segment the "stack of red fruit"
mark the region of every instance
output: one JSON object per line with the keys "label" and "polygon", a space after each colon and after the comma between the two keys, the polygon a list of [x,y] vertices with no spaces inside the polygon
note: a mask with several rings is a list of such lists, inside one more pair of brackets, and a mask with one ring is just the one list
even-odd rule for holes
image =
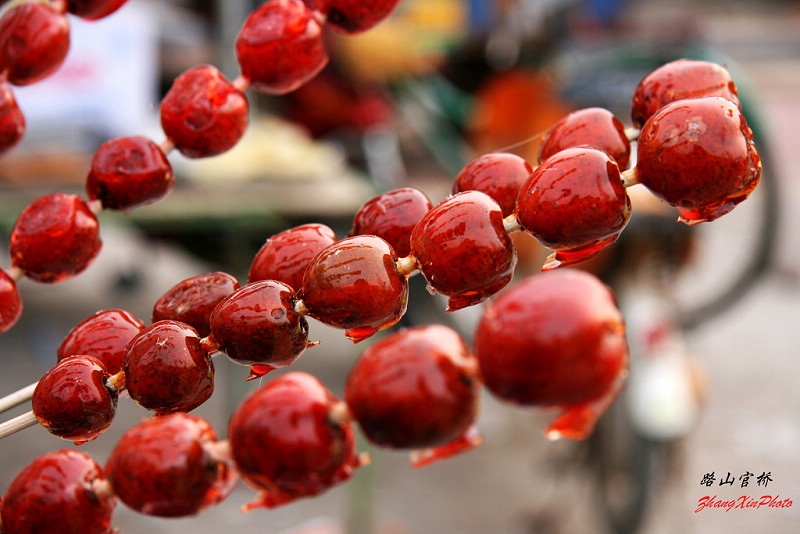
{"label": "stack of red fruit", "polygon": [[[246,286],[224,272],[203,274],[180,282],[155,303],[150,326],[123,310],[105,310],[85,320],[68,334],[58,352],[58,361],[32,391],[32,412],[1,435],[37,421],[57,437],[78,442],[94,439],[111,425],[121,389],[155,415],[124,434],[103,467],[84,454],[68,448],[39,457],[15,478],[0,504],[0,532],[107,533],[117,498],[138,512],[165,517],[193,515],[227,497],[239,476],[259,493],[245,508],[273,507],[319,493],[349,478],[370,459],[355,450],[356,429],[377,446],[411,451],[413,465],[421,466],[481,443],[475,424],[481,386],[503,401],[518,405],[560,408],[563,412],[546,430],[548,437],[585,438],[624,384],[628,359],[624,323],[610,290],[589,273],[559,268],[585,261],[618,238],[632,213],[626,188],[640,184],[679,209],[682,221],[692,224],[717,218],[745,199],[758,183],[761,166],[732,81],[724,69],[708,62],[682,60],[665,65],[645,78],[634,92],[631,131],[605,109],[591,108],[568,115],[545,134],[537,167],[512,154],[486,154],[469,163],[455,179],[451,196],[435,206],[422,192],[407,187],[376,196],[355,214],[351,235],[340,240],[323,224],[302,225],[271,237],[254,258]],[[98,148],[87,177],[87,199],[54,192],[23,209],[10,235],[11,268],[0,272],[0,332],[11,328],[23,309],[16,280],[55,283],[80,273],[101,250],[97,214],[104,209],[126,210],[163,199],[175,182],[167,155],[173,148],[192,159],[216,155],[234,146],[248,126],[247,88],[274,95],[291,91],[312,77],[326,64],[323,28],[352,34],[368,29],[390,14],[399,0],[272,0],[253,11],[235,43],[242,74],[230,83],[213,66],[194,67],[179,77],[160,105],[165,140],[159,144],[138,136],[114,139]],[[408,277],[419,273],[452,311],[486,301],[472,348],[450,327],[431,325],[393,331],[368,347],[350,372],[343,399],[338,399],[316,378],[304,372],[284,372],[255,391],[231,414],[227,440],[220,440],[207,422],[189,413],[213,394],[215,352],[251,368],[251,379],[290,365],[309,348],[307,315],[341,330],[356,343],[396,324],[408,307]],[[33,83],[54,71],[68,52],[68,13],[95,20],[117,10],[125,0],[48,2],[26,2],[8,7],[0,21],[0,70],[3,74],[0,125],[2,149],[10,149],[24,133],[24,118],[14,102],[12,86]],[[510,286],[517,260],[510,233],[526,231],[554,252],[540,274]],[[638,142],[638,159],[630,164],[631,143]]]}

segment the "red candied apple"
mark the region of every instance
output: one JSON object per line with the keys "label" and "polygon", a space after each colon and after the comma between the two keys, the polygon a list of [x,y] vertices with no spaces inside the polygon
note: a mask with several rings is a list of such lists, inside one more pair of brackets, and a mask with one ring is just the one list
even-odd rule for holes
{"label": "red candied apple", "polygon": [[345,335],[355,342],[368,338],[378,331],[395,325],[406,311],[408,296],[408,276],[398,268],[398,258],[390,245],[379,236],[366,235],[347,238],[331,245],[318,254],[306,270],[303,284],[298,295],[303,304],[304,313],[330,326],[346,330]]}
{"label": "red candied apple", "polygon": [[413,230],[411,241],[411,252],[430,289],[449,297],[447,311],[453,311],[482,302],[508,284],[512,278],[517,258],[516,251],[510,238],[504,227],[502,210],[498,204],[486,194],[478,191],[467,191],[450,197],[427,213]]}
{"label": "red candied apple", "polygon": [[214,386],[214,367],[207,348],[192,327],[183,323],[165,320],[154,323],[144,328],[126,347],[124,364],[125,384],[131,398],[138,404],[159,414],[181,411],[190,411],[203,403],[211,396]]}
{"label": "red candied apple", "polygon": [[23,114],[18,105],[10,85],[7,83],[0,83],[0,154],[7,152],[16,146],[24,136],[26,129],[26,122]]}
{"label": "red candied apple", "polygon": [[140,332],[145,326],[144,322],[126,311],[118,309],[102,310],[83,320],[70,331],[64,339],[57,350],[57,357],[59,361],[67,357],[77,355],[86,355],[94,357],[101,361],[110,374],[115,374],[121,370],[124,362],[124,352],[128,342]]}
{"label": "red candied apple", "polygon": [[67,10],[71,13],[87,20],[96,20],[107,16],[111,14],[121,7],[128,0],[67,0]]}
{"label": "red candied apple", "polygon": [[633,92],[631,116],[634,126],[640,128],[655,113],[665,105],[678,100],[711,96],[719,96],[729,100],[738,106],[739,101],[737,88],[727,69],[715,63],[702,60],[680,59],[665,64],[650,73],[642,79]]}
{"label": "red candied apple", "polygon": [[499,399],[517,405],[560,408],[565,411],[547,427],[547,435],[552,439],[562,438],[583,439],[591,432],[597,420],[616,397],[627,373],[628,349],[623,319],[611,290],[593,275],[582,271],[564,269],[535,275],[520,282],[487,304],[475,332],[474,347],[483,383]]}
{"label": "red candied apple", "polygon": [[22,211],[12,229],[10,241],[10,251],[13,265],[23,271],[27,277],[40,282],[56,283],[71,277],[83,271],[97,255],[101,247],[98,220],[85,201],[76,195],[57,193],[53,193],[35,200]]}
{"label": "red candied apple", "polygon": [[530,177],[533,172],[531,165],[524,159],[517,155],[509,153],[490,153],[478,157],[469,162],[457,175],[452,187],[453,194],[471,190],[481,191],[489,196],[499,204],[505,218],[514,212],[519,190]]}
{"label": "red candied apple", "polygon": [[171,165],[161,148],[150,139],[140,136],[133,136],[114,139],[101,145],[93,157],[86,183],[86,189],[90,200],[100,200],[104,209],[121,210],[125,211],[134,207],[153,203],[163,198],[174,189],[175,179]]}
{"label": "red candied apple", "polygon": [[0,335],[15,325],[22,313],[23,304],[15,280],[9,276],[6,272],[0,269]]}
{"label": "red candied apple", "polygon": [[210,320],[211,314],[216,306],[240,287],[238,280],[230,274],[218,271],[194,276],[184,280],[173,286],[158,299],[153,308],[152,315],[153,322],[164,320],[174,320],[187,324],[195,329],[200,337],[206,337],[211,333]]}
{"label": "red candied apple", "polygon": [[249,122],[249,107],[246,95],[224,77],[216,67],[209,65],[201,65],[188,70],[177,78],[161,102],[160,117],[162,128],[169,139],[184,156],[191,158],[202,158],[220,154],[232,148],[241,138],[245,132]]}
{"label": "red candied apple", "polygon": [[2,527],[7,534],[31,534],[48,533],[71,534],[113,534],[109,526],[116,501],[103,470],[90,456],[75,450],[63,449],[43,454],[26,466],[10,484],[3,500],[0,512]]}
{"label": "red candied apple", "polygon": [[305,318],[295,310],[296,295],[288,285],[272,280],[265,280],[249,284],[237,290],[215,307],[210,317],[211,342],[230,359],[236,363],[251,366],[250,379],[257,378],[274,369],[290,365],[309,347],[316,344],[308,342],[308,324]]}
{"label": "red candied apple", "polygon": [[107,380],[112,376],[101,361],[91,356],[68,356],[61,360],[40,379],[33,393],[32,400],[32,408],[37,421],[53,435],[80,443],[94,439],[109,427],[115,415],[118,397],[117,390],[107,387]]}
{"label": "red candied apple", "polygon": [[147,419],[125,432],[110,454],[106,464],[107,475],[117,496],[131,509],[148,515],[162,517],[184,517],[194,515],[206,508],[224,500],[234,488],[237,479],[232,460],[220,453],[220,444],[214,431],[207,421],[194,415],[179,412]]}
{"label": "red candied apple", "polygon": [[274,280],[282,282],[292,287],[295,291],[301,287],[305,270],[308,265],[315,256],[326,247],[336,242],[337,238],[333,230],[324,224],[311,223],[294,227],[278,233],[269,238],[259,250],[255,256],[249,271],[249,283],[261,280]]}
{"label": "red candied apple", "polygon": [[254,9],[246,20],[237,38],[235,45],[236,54],[241,70],[242,77],[257,91],[268,94],[283,94],[293,91],[318,74],[329,61],[323,40],[322,28],[314,16],[301,0],[272,0]]}
{"label": "red candied apple", "polygon": [[725,214],[748,197],[758,184],[761,174],[760,158],[752,140],[752,133],[739,109],[733,102],[721,97],[706,97],[678,101],[668,104],[649,119],[642,128],[638,143],[637,179],[657,196],[679,209],[680,221],[690,224],[713,220]]}
{"label": "red candied apple", "polygon": [[49,3],[35,2],[25,2],[12,7],[5,12],[0,19],[0,71],[10,83],[20,86],[32,84],[52,74],[61,66],[68,52],[70,43],[70,29],[68,20],[65,14],[57,12]]}
{"label": "red candied apple", "polygon": [[523,229],[533,235],[545,246],[556,251],[548,259],[542,270],[550,270],[584,261],[594,256],[606,246],[616,240],[630,219],[631,205],[616,162],[607,154],[594,148],[577,147],[563,150],[544,161],[521,190],[517,205],[516,218]]}
{"label": "red candied apple", "polygon": [[355,469],[365,464],[369,459],[356,453],[354,433],[351,423],[340,421],[341,402],[316,378],[304,372],[288,372],[267,383],[248,396],[233,413],[229,426],[229,443],[237,470],[244,481],[260,492],[257,499],[243,507],[244,512],[259,507],[273,508],[301,498],[319,494],[351,477]]}
{"label": "red candied apple", "polygon": [[425,214],[432,209],[432,204],[426,195],[416,188],[406,187],[384,192],[369,200],[359,208],[354,217],[353,225],[349,233],[350,236],[363,235],[375,235],[382,238],[390,244],[399,258],[407,257],[410,253],[410,237],[414,227]]}
{"label": "red candied apple", "polygon": [[376,0],[369,2],[365,2],[358,0],[304,0],[307,6],[312,10],[321,14],[325,19],[325,23],[329,25],[338,31],[349,34],[364,32],[371,28],[390,15],[401,0]]}
{"label": "red candied apple", "polygon": [[559,121],[549,129],[540,145],[538,158],[540,163],[564,149],[582,146],[590,146],[606,153],[617,162],[620,169],[626,169],[629,163],[631,152],[630,142],[625,131],[624,125],[609,111],[603,108],[593,107],[574,111]]}
{"label": "red candied apple", "polygon": [[401,330],[376,342],[365,351],[350,372],[345,389],[345,400],[354,419],[371,442],[383,447],[417,450],[412,457],[416,467],[456,453],[478,444],[480,440],[474,428],[479,396],[479,382],[477,378],[477,363],[461,336],[451,328],[440,325],[429,325]]}

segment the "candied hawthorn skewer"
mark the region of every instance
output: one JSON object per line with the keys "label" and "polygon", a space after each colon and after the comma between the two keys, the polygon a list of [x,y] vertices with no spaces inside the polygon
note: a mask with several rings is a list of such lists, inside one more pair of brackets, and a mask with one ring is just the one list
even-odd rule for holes
{"label": "candied hawthorn skewer", "polygon": [[517,259],[516,250],[504,226],[502,211],[499,205],[487,195],[479,191],[467,191],[452,196],[425,214],[413,230],[411,238],[411,257],[426,280],[430,290],[448,296],[447,311],[453,311],[479,303],[506,286],[512,278]]}
{"label": "candied hawthorn skewer", "polygon": [[262,280],[243,286],[221,301],[213,310],[210,317],[210,343],[234,362],[252,367],[249,379],[257,378],[276,368],[290,365],[309,347],[317,344],[308,341],[308,324],[304,316],[296,311],[298,301],[294,291],[286,284],[272,280]]}
{"label": "candied hawthorn skewer", "polygon": [[366,349],[349,374],[345,388],[345,400],[353,418],[370,441],[378,446],[412,450],[412,465],[419,467],[478,445],[481,440],[474,425],[478,409],[479,383],[477,376],[477,363],[461,336],[451,328],[440,325],[429,325],[401,330],[378,341]]}
{"label": "candied hawthorn skewer", "polygon": [[57,11],[49,3],[37,2],[26,2],[12,7],[0,17],[0,73],[12,84],[20,86],[32,84],[51,75],[63,64],[70,46],[70,26],[66,15]]}
{"label": "candied hawthorn skewer", "polygon": [[11,483],[0,503],[1,528],[9,534],[34,534],[48,532],[63,534],[111,534],[110,521],[117,502],[104,471],[93,459],[84,453],[69,448],[43,454],[26,466]]}
{"label": "candied hawthorn skewer", "polygon": [[216,434],[207,421],[194,415],[180,412],[146,419],[126,432],[117,443],[108,458],[105,469],[113,490],[122,502],[137,512],[160,517],[183,517],[197,514],[204,509],[225,499],[233,489],[237,479],[232,460],[225,452],[226,444],[217,440]]}
{"label": "candied hawthorn skewer", "polygon": [[591,107],[572,112],[556,123],[545,135],[539,147],[538,158],[540,164],[548,158],[565,149],[581,146],[588,146],[596,148],[604,152],[614,159],[621,170],[627,169],[630,160],[631,152],[630,140],[622,122],[609,111],[598,107]]}
{"label": "candied hawthorn skewer", "polygon": [[473,159],[458,172],[451,189],[452,194],[473,190],[485,193],[497,202],[502,210],[503,218],[513,214],[520,190],[533,173],[533,168],[526,160],[515,154],[499,152],[486,154]]}
{"label": "candied hawthorn skewer", "polygon": [[369,462],[368,456],[356,453],[354,431],[350,422],[342,419],[343,403],[316,378],[307,373],[294,371],[282,375],[266,384],[248,396],[233,413],[229,426],[229,442],[231,453],[240,476],[247,484],[259,491],[257,499],[243,507],[244,512],[259,507],[271,508],[305,497],[314,496],[352,477],[355,469]]}
{"label": "candied hawthorn skewer", "polygon": [[126,311],[118,309],[100,311],[85,319],[71,329],[57,349],[57,357],[59,361],[67,357],[77,355],[86,355],[95,357],[101,361],[111,375],[115,374],[121,370],[124,362],[124,353],[126,345],[146,326],[143,321]]}
{"label": "candied hawthorn skewer", "polygon": [[690,224],[713,220],[727,213],[748,197],[758,184],[761,174],[761,162],[752,138],[752,134],[738,106],[726,98],[712,96],[676,101],[666,105],[648,119],[643,126],[638,141],[638,159],[636,167],[636,179],[660,198],[679,209],[681,221]]}
{"label": "candied hawthorn skewer", "polygon": [[313,11],[318,14],[324,19],[325,23],[337,31],[347,34],[361,33],[371,28],[390,15],[401,0],[375,0],[368,2],[360,0],[304,0],[305,4]]}
{"label": "candied hawthorn skewer", "polygon": [[91,356],[77,355],[63,358],[39,380],[32,397],[32,410],[39,424],[57,437],[74,441],[78,444],[94,439],[111,425],[116,412],[119,386],[111,386],[110,380],[112,376],[100,360]]}
{"label": "candied hawthorn skewer", "polygon": [[592,431],[597,420],[618,395],[627,374],[628,349],[624,322],[611,290],[593,275],[582,271],[563,269],[531,276],[499,295],[486,305],[475,332],[474,349],[483,383],[497,398],[515,405],[558,408],[564,411],[547,427],[546,434],[551,439],[563,438],[583,439]]}
{"label": "candied hawthorn skewer", "polygon": [[23,139],[26,129],[26,123],[25,118],[17,102],[9,82],[0,82],[0,155],[14,148]]}
{"label": "candied hawthorn skewer", "polygon": [[406,311],[408,296],[408,274],[415,267],[402,264],[389,243],[373,234],[346,238],[327,247],[316,256],[306,269],[302,286],[298,292],[298,309],[301,314],[310,316],[328,325],[345,330],[345,336],[356,342],[366,339],[379,331],[396,324]]}
{"label": "candied hawthorn skewer", "polygon": [[587,260],[618,238],[630,218],[631,206],[618,165],[607,153],[592,148],[579,147],[562,150],[544,161],[536,170],[520,191],[515,214],[517,223],[526,231],[534,236],[545,246],[556,251],[548,259],[542,270],[549,270]]}
{"label": "candied hawthorn skewer", "polygon": [[23,306],[15,279],[5,271],[0,268],[0,334],[11,328],[18,320],[21,315]]}
{"label": "candied hawthorn skewer", "polygon": [[97,20],[105,17],[113,13],[125,4],[128,0],[66,0],[67,8],[68,12],[87,20]]}

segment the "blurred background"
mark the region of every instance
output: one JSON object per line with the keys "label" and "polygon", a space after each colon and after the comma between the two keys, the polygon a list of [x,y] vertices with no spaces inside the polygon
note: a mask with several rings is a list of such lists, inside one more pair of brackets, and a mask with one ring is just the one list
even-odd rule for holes
{"label": "blurred background", "polygon": [[[83,275],[54,287],[20,282],[25,309],[20,323],[0,338],[0,397],[34,382],[55,363],[55,350],[72,326],[98,310],[119,307],[149,322],[153,302],[175,283],[199,273],[223,269],[244,283],[254,254],[270,235],[304,222],[323,222],[345,238],[359,206],[378,192],[402,186],[418,187],[435,203],[445,198],[457,171],[473,157],[496,149],[516,152],[535,164],[539,135],[569,111],[589,106],[605,106],[630,125],[630,94],[644,74],[678,57],[710,59],[730,68],[764,163],[763,182],[749,200],[718,221],[690,228],[675,222],[676,215],[635,188],[634,217],[619,242],[588,266],[614,287],[628,321],[633,357],[630,385],[587,443],[548,442],[541,432],[552,414],[518,410],[485,396],[479,423],[484,445],[463,455],[415,470],[404,453],[370,449],[374,463],[328,494],[273,510],[239,511],[255,494],[242,483],[222,505],[186,520],[151,519],[118,506],[113,524],[123,532],[271,533],[428,534],[784,533],[800,530],[800,294],[800,225],[797,134],[800,112],[800,1],[732,0],[403,0],[391,18],[359,36],[327,35],[331,63],[313,82],[285,97],[250,96],[253,113],[246,137],[229,154],[195,162],[170,153],[177,176],[176,190],[164,201],[126,214],[100,213],[103,252]],[[231,79],[239,75],[232,46],[244,18],[259,2],[248,0],[131,0],[113,16],[91,23],[72,18],[72,47],[67,62],[53,78],[15,91],[29,126],[24,141],[0,161],[0,265],[9,266],[7,237],[18,213],[34,198],[53,191],[81,193],[93,151],[111,137],[142,134],[161,141],[157,104],[176,76],[199,63],[214,63]],[[362,346],[312,320],[311,337],[321,340],[292,367],[313,372],[338,394]],[[217,358],[217,392],[198,412],[224,436],[229,413],[257,383],[244,383],[248,370]],[[6,488],[18,471],[41,452],[72,445],[33,427],[0,441],[0,488]],[[445,321],[469,339],[480,309],[443,314],[444,302],[427,294],[421,277],[414,277],[406,324]],[[120,435],[148,413],[124,398],[110,431],[82,448],[102,463]],[[795,501],[790,509],[696,510],[699,498],[716,495],[721,500],[768,495]],[[516,279],[539,270],[544,253],[531,237],[515,236],[521,260]],[[770,473],[768,485],[755,484],[755,476]],[[750,472],[754,478],[743,488],[740,476]],[[737,482],[720,486],[727,474]],[[3,419],[29,409],[22,405]],[[714,484],[700,484],[712,472]]]}

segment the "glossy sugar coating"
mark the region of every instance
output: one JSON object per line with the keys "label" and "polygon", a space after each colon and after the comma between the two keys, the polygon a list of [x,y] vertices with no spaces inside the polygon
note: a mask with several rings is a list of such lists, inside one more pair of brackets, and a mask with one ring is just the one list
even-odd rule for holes
{"label": "glossy sugar coating", "polygon": [[631,115],[634,126],[641,128],[648,119],[665,105],[678,100],[711,96],[719,96],[729,100],[739,106],[738,91],[727,69],[713,62],[689,59],[679,59],[663,65],[650,73],[642,79],[633,92]]}
{"label": "glossy sugar coating", "polygon": [[305,318],[295,311],[296,295],[288,285],[273,280],[265,280],[249,284],[237,290],[219,304],[212,312],[210,322],[212,343],[234,362],[251,366],[251,378],[256,378],[276,368],[290,365],[311,345],[308,341],[308,324]]}
{"label": "glossy sugar coating", "polygon": [[84,453],[69,448],[46,453],[38,457],[24,468],[11,483],[2,501],[0,513],[6,534],[31,534],[48,533],[71,534],[113,534],[109,526],[117,498],[106,494],[98,495],[92,487],[107,481],[104,471],[93,459]]}
{"label": "glossy sugar coating", "polygon": [[100,200],[104,209],[121,210],[128,210],[134,207],[153,203],[163,198],[171,192],[176,182],[172,167],[164,153],[158,145],[149,139],[141,136],[118,138],[104,143],[94,154],[86,183],[86,190],[90,200]]}
{"label": "glossy sugar coating", "polygon": [[84,200],[76,195],[59,193],[54,193],[40,198],[28,205],[20,214],[12,229],[10,241],[10,251],[13,265],[23,271],[26,276],[39,282],[54,283],[62,281],[83,271],[97,255],[101,247],[98,220]]}
{"label": "glossy sugar coating", "polygon": [[627,137],[624,125],[609,111],[603,108],[593,107],[574,111],[556,123],[546,134],[539,148],[538,158],[540,163],[564,149],[581,146],[590,146],[604,152],[617,162],[620,169],[627,169],[630,159],[631,151],[630,142]]}
{"label": "glossy sugar coating", "polygon": [[761,174],[760,158],[752,140],[752,133],[738,107],[723,97],[705,97],[674,102],[665,106],[648,120],[642,128],[639,138],[637,180],[659,197],[678,208],[681,221],[691,224],[713,220],[730,211],[753,191],[759,182]]}
{"label": "glossy sugar coating", "polygon": [[238,280],[233,275],[217,271],[194,276],[184,280],[175,285],[162,295],[154,305],[152,313],[152,321],[169,320],[179,321],[193,327],[197,332],[199,337],[206,337],[211,333],[210,320],[211,314],[216,306],[240,287]]}
{"label": "glossy sugar coating", "polygon": [[305,270],[313,258],[323,249],[336,242],[337,238],[333,230],[325,224],[311,223],[294,227],[275,234],[266,241],[256,254],[251,265],[248,278],[250,283],[261,280],[274,280],[282,282],[297,290],[301,287]]}
{"label": "glossy sugar coating", "polygon": [[512,278],[517,258],[516,251],[503,223],[503,216],[500,206],[486,194],[478,191],[467,191],[450,197],[427,213],[412,232],[411,251],[430,288],[449,297],[447,311],[452,311],[481,302],[504,287]]}
{"label": "glossy sugar coating", "polygon": [[349,233],[350,236],[363,235],[375,235],[382,238],[391,245],[398,257],[407,257],[410,253],[410,237],[413,229],[422,217],[433,207],[427,196],[421,191],[415,188],[407,187],[392,190],[382,193],[369,200],[359,208],[354,217],[353,225]]}
{"label": "glossy sugar coating", "polygon": [[61,66],[68,52],[70,43],[70,27],[66,15],[59,13],[47,3],[27,2],[13,7],[4,13],[0,21],[0,72],[4,73],[10,83],[20,86],[32,84],[52,74]]}
{"label": "glossy sugar coating", "polygon": [[547,429],[551,437],[584,438],[590,433],[597,419],[614,399],[627,372],[628,350],[623,319],[610,289],[590,273],[569,269],[562,269],[532,276],[517,284],[486,305],[475,332],[474,347],[484,385],[499,399],[517,405],[561,408],[566,411]]}
{"label": "glossy sugar coating", "polygon": [[209,354],[194,329],[183,323],[165,320],[154,323],[144,328],[128,345],[125,351],[124,371],[126,387],[132,399],[144,408],[163,414],[178,411],[190,411],[203,403],[211,396],[214,386],[214,366]]}
{"label": "glossy sugar coating", "polygon": [[274,508],[300,498],[314,496],[351,477],[366,460],[356,454],[354,433],[350,423],[335,421],[331,413],[340,401],[316,378],[304,372],[289,372],[260,387],[243,401],[232,415],[229,426],[229,440],[232,454],[240,477],[259,492],[257,500],[245,506],[244,511],[258,507]]}
{"label": "glossy sugar coating", "polygon": [[115,492],[123,503],[135,511],[153,516],[166,517],[184,517],[194,515],[206,508],[224,500],[233,489],[237,478],[231,461],[220,458],[212,452],[218,438],[208,422],[194,415],[179,412],[147,419],[127,431],[113,449],[106,464],[106,472]]}
{"label": "glossy sugar coating", "polygon": [[23,305],[15,280],[10,277],[6,272],[0,269],[0,334],[10,329],[18,320],[22,313]]}
{"label": "glossy sugar coating", "polygon": [[53,435],[80,443],[94,439],[110,426],[116,412],[118,393],[106,388],[106,380],[111,376],[101,361],[91,356],[70,356],[61,360],[40,379],[34,391],[32,399],[32,408],[38,422]]}
{"label": "glossy sugar coating", "polygon": [[87,20],[96,20],[107,16],[119,9],[128,0],[67,0],[67,10],[71,13]]}
{"label": "glossy sugar coating", "polygon": [[325,23],[338,31],[350,34],[363,32],[371,28],[390,15],[401,0],[374,0],[370,2],[366,2],[359,0],[304,0],[307,6],[313,11],[318,12],[325,17]]}
{"label": "glossy sugar coating", "polygon": [[111,309],[98,311],[72,328],[57,349],[57,357],[59,361],[67,357],[77,355],[84,355],[91,356],[100,360],[109,373],[113,375],[121,370],[124,362],[124,352],[128,342],[136,336],[146,325],[143,321],[126,311],[118,309]]}
{"label": "glossy sugar coating", "polygon": [[452,194],[473,190],[480,191],[488,195],[500,205],[504,217],[511,215],[514,211],[520,189],[530,177],[533,172],[531,165],[524,159],[517,155],[509,153],[490,153],[478,157],[469,162],[457,175],[451,189]]}
{"label": "glossy sugar coating", "polygon": [[476,373],[477,365],[474,357],[459,334],[449,327],[438,325],[429,325],[401,330],[381,339],[366,349],[350,372],[345,389],[345,400],[354,418],[368,439],[379,446],[402,449],[423,449],[439,447],[460,439],[473,426],[477,413],[479,393],[479,383]]}
{"label": "glossy sugar coating", "polygon": [[284,94],[294,90],[318,74],[329,61],[323,40],[322,26],[301,0],[274,0],[265,3],[251,12],[238,35],[235,45],[236,54],[241,70],[241,74],[251,85],[254,90],[269,94]]}
{"label": "glossy sugar coating", "polygon": [[17,103],[11,87],[8,83],[0,83],[0,155],[12,149],[21,141],[26,131],[26,122],[24,116]]}
{"label": "glossy sugar coating", "polygon": [[234,146],[241,138],[245,132],[249,123],[249,105],[245,94],[224,77],[216,67],[209,65],[201,65],[188,70],[176,79],[162,101],[160,108],[160,118],[163,131],[183,155],[190,158],[200,158],[214,156],[225,152]]}
{"label": "glossy sugar coating", "polygon": [[516,213],[517,220],[524,230],[536,237],[545,246],[557,252],[542,269],[547,270],[572,264],[591,258],[604,247],[617,239],[629,220],[631,205],[616,162],[604,152],[593,148],[578,147],[563,150],[552,156],[539,166],[520,192]]}
{"label": "glossy sugar coating", "polygon": [[308,315],[330,326],[347,330],[344,335],[356,342],[366,339],[378,331],[393,326],[406,312],[408,297],[408,276],[398,271],[396,254],[387,242],[376,236],[367,235],[347,238],[333,244],[318,254],[307,269],[298,296],[302,300]]}

